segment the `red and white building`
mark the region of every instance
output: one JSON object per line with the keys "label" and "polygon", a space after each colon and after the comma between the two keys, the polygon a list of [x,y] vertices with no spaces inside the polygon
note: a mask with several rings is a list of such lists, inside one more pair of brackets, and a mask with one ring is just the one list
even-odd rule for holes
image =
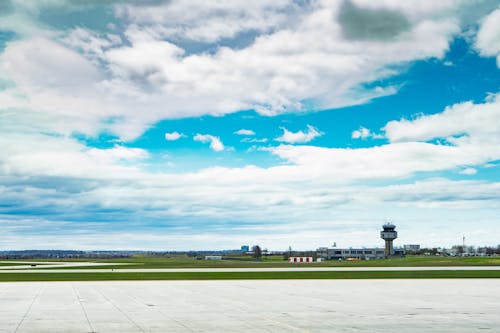
{"label": "red and white building", "polygon": [[289,257],[288,260],[291,263],[312,263],[313,261],[313,257]]}

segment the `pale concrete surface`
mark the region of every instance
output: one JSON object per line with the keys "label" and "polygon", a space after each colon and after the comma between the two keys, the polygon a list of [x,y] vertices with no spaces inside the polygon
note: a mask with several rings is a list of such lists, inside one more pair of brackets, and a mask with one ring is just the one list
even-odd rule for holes
{"label": "pale concrete surface", "polygon": [[500,332],[500,279],[458,279],[442,280],[422,279],[418,280],[270,280],[248,281],[162,281],[64,282],[0,283],[0,332],[28,333],[33,332],[200,332],[465,332]]}
{"label": "pale concrete surface", "polygon": [[[109,266],[109,263],[84,262],[59,262],[37,261],[0,261],[0,263],[25,264],[25,265],[0,266],[0,270],[25,269],[55,268],[68,267],[86,267],[105,266]],[[113,265],[130,265],[127,263],[113,263]],[[32,265],[38,265],[34,267]]]}
{"label": "pale concrete surface", "polygon": [[129,269],[125,268],[115,269],[71,269],[46,269],[46,266],[38,268],[33,268],[26,270],[22,270],[15,266],[18,269],[0,269],[0,273],[77,273],[101,273],[120,272],[124,273],[133,272],[149,273],[158,272],[164,273],[175,272],[282,272],[305,271],[431,271],[454,270],[478,270],[485,271],[500,270],[500,266],[442,266],[420,267],[316,267],[294,267],[272,268],[186,268],[169,268],[147,269]]}

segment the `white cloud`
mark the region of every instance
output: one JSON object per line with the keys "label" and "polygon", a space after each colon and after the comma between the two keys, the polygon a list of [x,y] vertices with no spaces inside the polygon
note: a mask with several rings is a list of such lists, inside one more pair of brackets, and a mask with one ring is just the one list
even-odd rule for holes
{"label": "white cloud", "polygon": [[497,65],[500,69],[500,27],[498,22],[500,21],[500,9],[497,9],[484,18],[483,22],[482,22],[476,37],[476,43],[475,45],[482,55],[489,56],[493,56],[497,57]]}
{"label": "white cloud", "polygon": [[314,127],[310,125],[307,125],[307,131],[303,131],[301,130],[297,132],[293,132],[289,131],[285,128],[282,128],[283,134],[279,137],[275,139],[276,141],[290,143],[306,143],[311,141],[318,137],[322,136],[324,134]]}
{"label": "white cloud", "polygon": [[224,145],[220,139],[219,137],[214,136],[207,134],[196,134],[193,138],[193,140],[202,142],[203,143],[210,143],[210,148],[214,151],[219,152],[224,150]]}
{"label": "white cloud", "polygon": [[351,137],[354,139],[365,139],[371,136],[369,135],[371,134],[369,129],[362,127],[359,128],[359,129],[352,132]]}
{"label": "white cloud", "polygon": [[241,142],[252,143],[264,143],[268,141],[268,139],[266,138],[252,138],[246,137],[242,139]]}
{"label": "white cloud", "polygon": [[116,145],[112,148],[103,149],[95,148],[89,148],[76,140],[65,137],[46,135],[35,133],[25,133],[21,134],[4,130],[0,140],[0,144],[4,147],[0,152],[0,174],[11,177],[17,175],[31,175],[28,177],[58,177],[77,180],[114,180],[126,177],[135,178],[139,173],[140,163],[149,157],[148,151],[137,148],[132,148]]}
{"label": "white cloud", "polygon": [[[219,168],[205,169],[193,174],[186,175],[186,178],[216,187],[220,185],[238,187],[239,182],[246,182],[265,187],[269,185],[268,190],[274,193],[273,186],[279,187],[290,182],[308,182],[330,186],[336,184],[348,184],[354,181],[369,179],[399,179],[411,176],[417,172],[431,172],[461,169],[484,165],[500,158],[500,133],[498,133],[498,116],[500,102],[499,98],[492,98],[487,102],[478,105],[467,102],[446,108],[444,112],[419,118],[412,121],[405,120],[390,122],[386,125],[387,135],[391,143],[369,148],[356,149],[282,145],[266,149],[288,164],[264,168],[250,166],[243,168]],[[87,148],[82,144],[64,137],[20,133],[8,130],[8,122],[1,121],[0,126],[3,134],[0,138],[0,144],[3,148],[0,154],[0,171],[8,174],[27,175],[55,175],[63,177],[89,177],[96,175],[103,178],[114,178],[121,174],[138,173],[137,168],[120,165],[122,161],[147,158],[147,153],[142,150],[118,146],[110,150]],[[218,137],[207,134],[197,134],[193,139],[205,143],[209,143],[213,150],[220,151],[225,147]],[[453,143],[445,145],[437,143],[422,142],[436,137],[445,137]],[[176,174],[154,175],[155,179],[164,179],[167,183],[172,179],[184,178]],[[148,173],[140,173],[141,177],[149,179]],[[106,156],[113,157],[103,164]],[[461,134],[459,138],[451,139],[457,134]],[[405,133],[404,140],[399,133]],[[97,167],[104,170],[96,171]]]}
{"label": "white cloud", "polygon": [[28,40],[23,40],[10,43],[1,56],[1,61],[2,69],[9,74],[9,78],[21,86],[42,88],[53,87],[72,90],[77,89],[84,85],[91,84],[102,78],[97,68],[90,63],[78,53],[46,38],[36,38]]}
{"label": "white cloud", "polygon": [[292,166],[282,167],[281,175],[289,179],[315,181],[323,179],[333,183],[347,183],[357,180],[390,179],[409,177],[417,172],[441,171],[456,168],[465,164],[477,164],[489,159],[492,153],[476,151],[472,154],[467,153],[467,149],[416,142],[396,143],[370,148],[351,149],[337,148],[325,148],[310,146],[292,146],[284,145],[271,149],[272,153],[289,162]]}
{"label": "white cloud", "polygon": [[460,174],[469,175],[475,175],[477,172],[478,171],[474,168],[466,168],[464,169],[459,172]]}
{"label": "white cloud", "polygon": [[208,3],[200,0],[188,1],[190,2],[176,1],[163,2],[152,5],[148,4],[119,4],[115,6],[117,16],[125,19],[133,24],[153,29],[166,38],[186,39],[205,42],[216,42],[225,38],[232,38],[243,32],[266,32],[286,23],[292,13],[300,8],[291,1],[281,0],[269,2],[259,2],[249,3],[243,0],[220,1]]}
{"label": "white cloud", "polygon": [[380,134],[377,134],[372,132],[368,129],[364,127],[361,126],[358,130],[353,131],[351,135],[351,138],[356,139],[364,139],[362,140],[369,138],[379,139],[384,138],[384,136]]}
{"label": "white cloud", "polygon": [[384,128],[387,138],[392,142],[419,141],[426,141],[438,138],[443,138],[454,145],[469,140],[491,142],[497,142],[500,138],[500,133],[498,130],[500,127],[500,94],[496,95],[491,95],[486,103],[480,104],[475,104],[471,102],[465,102],[456,104],[449,107],[445,108],[444,112],[431,115],[423,115],[413,120],[408,120],[404,119],[397,121],[391,121],[386,124]]}
{"label": "white cloud", "polygon": [[[384,128],[391,143],[370,148],[357,149],[325,148],[309,146],[296,146],[284,145],[269,149],[272,153],[294,165],[282,167],[278,172],[288,179],[303,179],[309,175],[309,182],[321,179],[332,181],[348,182],[359,179],[391,179],[410,176],[418,172],[442,171],[485,164],[500,159],[500,95],[490,97],[485,103],[479,104],[468,102],[461,103],[448,107],[441,113],[419,117],[414,120],[389,121]],[[442,137],[446,144],[435,142],[426,142]]]}
{"label": "white cloud", "polygon": [[185,135],[181,133],[175,131],[170,133],[165,133],[165,139],[168,141],[175,141],[183,137],[185,137]]}
{"label": "white cloud", "polygon": [[[254,4],[249,10],[247,2],[191,5],[173,2],[141,7],[129,4],[117,5],[117,11],[123,19],[123,31],[114,35],[102,34],[79,28],[67,34],[55,34],[8,43],[0,61],[5,78],[13,82],[16,87],[0,92],[0,103],[3,108],[25,108],[36,110],[49,119],[53,116],[66,118],[58,122],[48,121],[42,124],[48,130],[70,132],[77,131],[91,135],[104,131],[118,135],[122,140],[133,140],[152,124],[164,119],[197,116],[205,114],[220,115],[252,108],[265,115],[309,110],[311,103],[319,110],[363,103],[379,96],[395,93],[397,87],[362,88],[365,83],[398,74],[394,66],[421,59],[441,58],[448,49],[450,39],[461,30],[451,10],[438,6],[433,10],[419,10],[418,15],[405,19],[412,12],[391,4],[392,15],[408,23],[404,29],[392,32],[391,38],[384,40],[348,39],[343,32],[346,28],[340,20],[342,2],[318,2],[299,9],[296,3],[281,1],[272,4]],[[244,45],[211,46],[210,51],[190,52],[179,39],[206,40],[208,35],[218,39],[236,35],[246,31],[255,31],[256,37]],[[206,29],[210,22],[225,22],[233,27],[228,34],[214,32],[217,28]],[[192,14],[194,26],[184,27],[178,25],[175,20]],[[374,12],[369,15],[378,15],[379,8],[370,9],[367,3],[357,3],[361,7]],[[61,35],[59,43],[52,40]],[[208,21],[195,19],[205,16]],[[185,6],[194,7],[185,12]],[[420,7],[412,3],[410,7]]]}
{"label": "white cloud", "polygon": [[[105,77],[94,64],[78,53],[46,38],[37,38],[12,42],[0,56],[0,69],[16,84],[0,92],[0,105],[6,109],[10,108],[23,109],[23,112],[17,112],[9,117],[9,121],[31,129],[35,127],[43,131],[53,131],[63,134],[69,134],[76,131],[90,135],[96,135],[103,129],[99,124],[107,119],[115,117],[124,118],[120,111],[120,101],[114,101],[112,97],[103,93],[103,89],[98,84]],[[130,127],[123,130],[123,138],[131,134],[136,136],[135,129]]]}
{"label": "white cloud", "polygon": [[240,130],[234,132],[234,134],[248,136],[252,136],[256,134],[253,130],[244,129],[240,129]]}
{"label": "white cloud", "polygon": [[[48,219],[62,219],[65,213],[84,219],[87,210],[96,218],[99,210],[115,212],[106,216],[115,222],[100,221],[98,226],[120,223],[123,227],[140,228],[133,220],[151,220],[157,227],[165,220],[179,220],[178,224],[170,226],[169,246],[184,249],[181,241],[191,233],[198,235],[204,247],[218,246],[209,236],[209,232],[225,233],[235,241],[264,234],[271,247],[281,248],[284,243],[288,244],[299,235],[305,247],[321,246],[328,238],[325,230],[336,230],[330,237],[340,234],[345,245],[378,244],[376,234],[388,211],[402,232],[401,237],[413,228],[412,237],[423,237],[432,244],[453,243],[453,235],[446,239],[420,234],[417,229],[431,225],[435,228],[449,226],[450,219],[455,223],[462,223],[467,231],[467,221],[474,217],[477,222],[473,227],[497,225],[491,218],[491,212],[498,206],[500,182],[454,181],[443,179],[431,179],[415,182],[406,178],[420,171],[435,171],[463,169],[499,159],[500,154],[498,141],[493,141],[491,145],[460,143],[454,147],[422,142],[402,142],[361,149],[338,149],[283,145],[270,151],[289,164],[264,168],[249,166],[238,168],[215,167],[192,172],[170,173],[159,172],[151,173],[129,164],[133,160],[145,161],[148,156],[143,150],[119,146],[109,149],[88,148],[75,140],[56,136],[2,132],[0,139],[0,173],[4,179],[11,179],[0,186],[0,195],[5,208],[11,202],[26,211],[51,208],[44,216]],[[126,245],[122,239],[129,239],[124,231],[113,234],[117,247]],[[487,113],[486,105],[498,102],[492,101],[472,106],[482,113]],[[214,136],[199,134],[200,141],[212,144]],[[89,244],[76,236],[69,236],[74,244]],[[206,225],[193,221],[218,221],[209,224],[212,231],[206,231]],[[386,184],[360,182],[384,179]],[[50,221],[56,235],[62,230]],[[224,222],[236,220],[241,223],[228,225]],[[336,215],[335,221],[330,220],[332,209]],[[361,235],[356,230],[373,230]],[[475,143],[474,133],[470,133],[471,142]],[[151,236],[144,233],[145,239],[149,240]],[[431,209],[432,222],[428,217]],[[491,239],[482,237],[481,242]],[[392,179],[398,183],[391,186]]]}
{"label": "white cloud", "polygon": [[150,157],[146,150],[138,148],[130,148],[116,145],[114,148],[104,149],[91,148],[87,152],[89,156],[97,158],[100,161],[106,160],[110,162],[121,161],[130,161],[144,159]]}
{"label": "white cloud", "polygon": [[112,34],[100,35],[98,33],[82,28],[76,28],[70,32],[67,36],[62,39],[62,42],[70,47],[81,51],[90,59],[94,61],[94,63],[98,64],[99,60],[103,58],[105,52],[113,47],[121,45],[123,41],[119,35]]}

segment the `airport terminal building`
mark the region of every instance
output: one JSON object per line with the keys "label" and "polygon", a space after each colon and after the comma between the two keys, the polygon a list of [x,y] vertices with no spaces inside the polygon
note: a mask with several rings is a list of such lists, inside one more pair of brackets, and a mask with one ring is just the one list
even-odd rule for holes
{"label": "airport terminal building", "polygon": [[316,253],[317,257],[327,260],[346,260],[350,259],[361,260],[373,260],[394,257],[400,257],[405,255],[404,249],[394,249],[393,242],[397,237],[396,226],[390,222],[383,225],[383,229],[380,233],[380,237],[385,241],[385,248],[347,248],[342,249],[338,248],[332,248],[322,247],[317,249]]}
{"label": "airport terminal building", "polygon": [[384,248],[351,248],[347,249],[333,248],[322,247],[317,249],[317,256],[326,260],[341,260],[352,259],[367,260],[384,259]]}
{"label": "airport terminal building", "polygon": [[[347,249],[322,247],[317,249],[316,253],[318,258],[321,258],[325,260],[345,260],[349,259],[370,260],[382,259],[386,258],[384,248],[349,248]],[[401,249],[395,249],[392,256],[397,257],[404,256],[405,252]]]}

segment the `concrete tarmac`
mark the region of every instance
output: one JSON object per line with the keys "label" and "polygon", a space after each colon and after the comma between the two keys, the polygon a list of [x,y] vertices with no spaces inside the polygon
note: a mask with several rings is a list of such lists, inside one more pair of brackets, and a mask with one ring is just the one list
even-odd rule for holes
{"label": "concrete tarmac", "polygon": [[500,332],[500,279],[419,279],[415,280],[315,280],[151,281],[75,282],[27,282],[0,283],[0,332],[30,333],[35,332],[123,332],[372,332]]}

